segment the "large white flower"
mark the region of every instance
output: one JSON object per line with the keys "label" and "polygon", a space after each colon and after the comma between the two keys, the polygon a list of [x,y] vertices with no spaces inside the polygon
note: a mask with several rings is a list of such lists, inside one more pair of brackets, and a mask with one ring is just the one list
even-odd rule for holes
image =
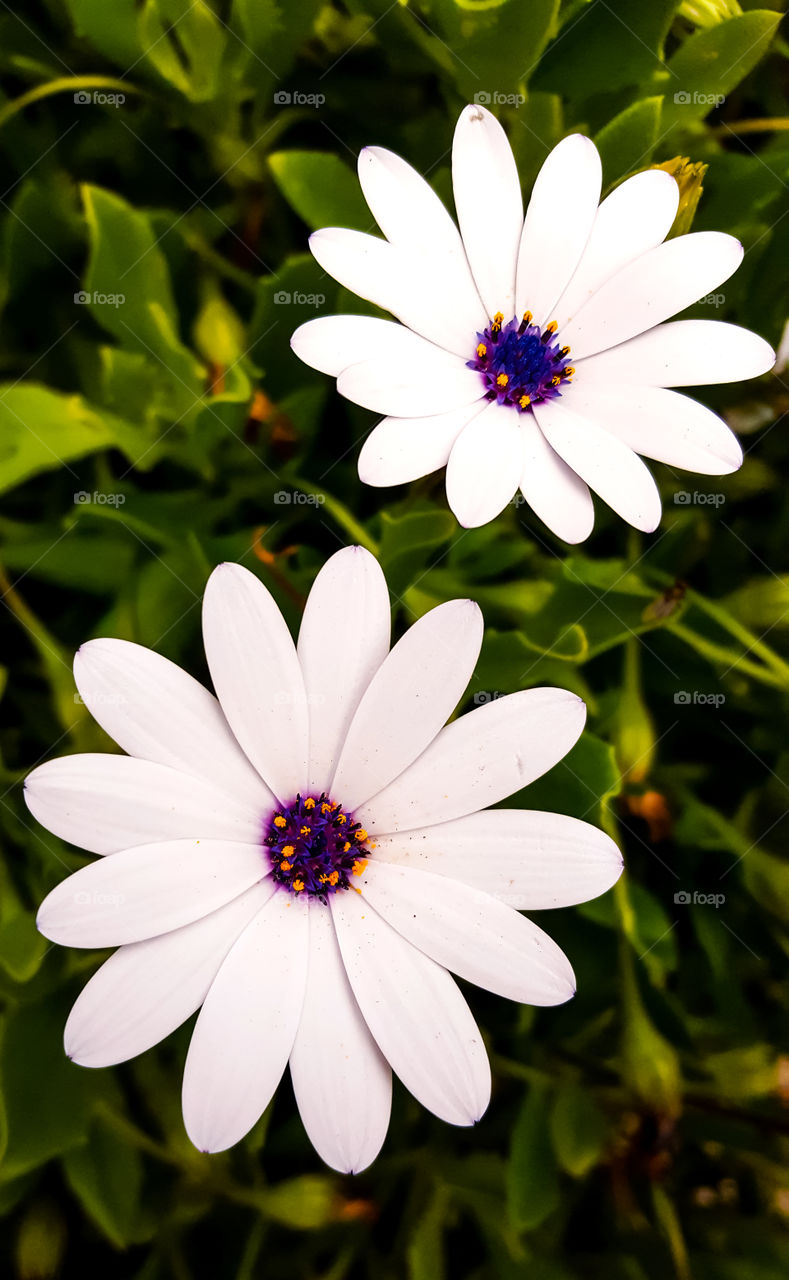
{"label": "large white flower", "polygon": [[297,648],[271,595],[249,571],[230,563],[215,569],[205,592],[203,626],[208,664],[218,699],[164,657],[130,642],[100,638],[81,647],[75,659],[75,681],[91,713],[129,755],[83,754],[52,760],[30,773],[25,792],[29,809],[50,832],[104,858],[67,877],[42,903],[37,924],[47,938],[70,947],[120,947],[85,987],[66,1022],[65,1051],[76,1062],[92,1068],[122,1062],[153,1046],[202,1007],[190,1043],[183,1083],[183,1113],[189,1137],[203,1151],[219,1151],[240,1140],[263,1113],[288,1062],[296,1097],[309,1138],[329,1166],[358,1172],[377,1155],[388,1127],[393,1070],[425,1107],[452,1124],[470,1125],[483,1114],[490,1096],[490,1071],[479,1030],[450,972],[510,999],[543,1006],[564,1002],[574,993],[573,971],[559,947],[519,911],[579,903],[608,889],[621,873],[621,856],[609,837],[587,823],[553,813],[487,809],[557,764],[582,732],[584,703],[563,689],[533,689],[488,702],[444,727],[472,676],[483,636],[480,608],[469,600],[450,601],[425,614],[389,652],[390,608],[384,576],[373,556],[356,546],[334,554],[318,575],[306,605]]}
{"label": "large white flower", "polygon": [[729,323],[701,320],[661,323],[719,287],[738,267],[744,251],[736,238],[712,231],[689,234],[664,242],[678,210],[678,184],[662,169],[631,176],[600,204],[601,162],[593,142],[579,134],[567,137],[549,154],[536,181],[525,217],[515,161],[502,127],[484,107],[465,108],[455,131],[452,160],[454,195],[460,230],[426,181],[398,156],[380,148],[366,148],[359,157],[359,175],[365,198],[386,240],[339,227],[314,233],[309,246],[320,265],[347,288],[397,317],[402,323],[351,315],[320,318],[298,328],[291,343],[304,362],[336,378],[339,392],[357,404],[386,415],[362,446],[358,471],[363,482],[379,486],[403,483],[446,466],[447,500],[461,524],[474,528],[494,518],[519,490],[548,528],[570,543],[584,540],[593,528],[591,488],[631,525],[650,532],[660,521],[657,485],[639,455],[712,476],[736,470],[743,458],[737,439],[718,416],[694,400],[667,388],[746,379],[770,369],[775,353],[759,336]]}

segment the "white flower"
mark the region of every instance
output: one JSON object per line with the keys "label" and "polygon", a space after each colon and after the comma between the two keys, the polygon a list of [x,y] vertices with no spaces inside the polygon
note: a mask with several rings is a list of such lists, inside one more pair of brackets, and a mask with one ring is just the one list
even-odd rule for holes
{"label": "white flower", "polygon": [[381,148],[366,148],[359,157],[359,175],[365,198],[386,239],[334,227],[313,234],[309,243],[319,264],[344,286],[397,317],[401,323],[350,315],[320,318],[301,326],[292,337],[293,350],[309,365],[337,378],[338,391],[353,402],[388,416],[374,428],[360,452],[359,477],[378,487],[406,482],[446,466],[447,498],[460,523],[471,528],[489,522],[520,491],[533,510],[560,538],[579,543],[591,533],[594,516],[590,487],[630,524],[649,532],[660,520],[659,490],[639,455],[712,476],[736,470],[743,458],[737,440],[717,414],[669,387],[735,381],[766,373],[775,358],[766,341],[744,329],[712,319],[661,323],[720,287],[742,260],[743,248],[731,235],[704,231],[665,241],[678,209],[678,185],[664,170],[647,170],[626,180],[600,204],[601,162],[593,142],[579,134],[566,137],[548,156],[537,178],[525,218],[515,160],[499,122],[480,105],[465,108],[456,127],[452,159],[454,194],[460,230],[428,184],[401,158]]}
{"label": "white flower", "polygon": [[249,571],[230,563],[215,569],[205,592],[203,626],[208,665],[219,700],[170,661],[134,643],[101,638],[82,646],[75,659],[75,683],[94,717],[129,755],[83,754],[53,760],[30,773],[25,794],[31,813],[60,838],[105,857],[77,871],[50,893],[39,910],[38,927],[53,942],[76,947],[119,947],[83,990],[67,1022],[64,1047],[74,1062],[93,1068],[125,1061],[160,1041],[201,1007],[185,1065],[182,1108],[189,1137],[203,1151],[219,1151],[242,1139],[266,1108],[288,1063],[301,1116],[313,1145],[332,1168],[358,1172],[375,1158],[388,1128],[392,1069],[425,1107],[452,1124],[472,1125],[488,1106],[491,1076],[480,1032],[450,972],[510,999],[543,1006],[562,1003],[574,993],[573,969],[557,945],[518,911],[579,903],[608,889],[621,873],[621,856],[609,837],[585,822],[551,813],[485,808],[525,786],[561,760],[583,730],[585,704],[567,691],[543,688],[500,697],[443,727],[461,698],[477,662],[483,631],[478,605],[454,600],[427,612],[389,652],[390,608],[384,576],[371,554],[354,546],[334,554],[318,575],[306,605],[297,648],[271,595]]}

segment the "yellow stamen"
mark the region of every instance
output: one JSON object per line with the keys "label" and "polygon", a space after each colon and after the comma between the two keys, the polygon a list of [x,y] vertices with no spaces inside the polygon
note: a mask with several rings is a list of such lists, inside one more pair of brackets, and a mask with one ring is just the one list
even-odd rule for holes
{"label": "yellow stamen", "polygon": [[350,850],[351,846],[350,842],[346,841],[344,844],[343,848],[343,852],[347,852]]}
{"label": "yellow stamen", "polygon": [[555,375],[551,378],[550,383],[551,386],[556,387],[560,385],[561,379],[560,375]]}
{"label": "yellow stamen", "polygon": [[285,858],[289,857],[293,855],[295,851],[294,845],[287,845],[283,847],[282,852]]}
{"label": "yellow stamen", "polygon": [[509,380],[509,376],[505,373],[500,373],[497,378],[497,385],[505,388],[508,384]]}
{"label": "yellow stamen", "polygon": [[331,810],[332,806],[327,803],[323,803],[321,806],[321,811],[324,816],[328,814]]}
{"label": "yellow stamen", "polygon": [[551,321],[546,327],[544,332],[552,335],[557,331],[558,327],[558,323],[555,321]]}
{"label": "yellow stamen", "polygon": [[367,839],[368,833],[365,829],[360,827],[355,833],[355,839],[361,842]]}
{"label": "yellow stamen", "polygon": [[492,332],[497,332],[501,329],[503,322],[503,314],[500,312],[495,313],[491,327]]}
{"label": "yellow stamen", "polygon": [[292,869],[292,863],[288,861],[283,861],[280,865],[282,870],[287,872]]}
{"label": "yellow stamen", "polygon": [[305,825],[300,828],[300,835],[304,836],[308,836],[310,834],[311,828]]}
{"label": "yellow stamen", "polygon": [[327,878],[328,882],[331,886],[335,886],[339,879],[339,873],[336,871],[332,871]]}
{"label": "yellow stamen", "polygon": [[357,859],[352,866],[352,874],[359,877],[365,870],[367,866],[367,859]]}
{"label": "yellow stamen", "polygon": [[483,358],[487,353],[487,348],[485,344],[479,343],[476,349],[476,353],[479,358]]}
{"label": "yellow stamen", "polygon": [[531,397],[528,395],[524,395],[520,398],[519,402],[520,408],[524,409],[530,405],[531,401]]}
{"label": "yellow stamen", "polygon": [[533,318],[533,316],[531,312],[527,310],[523,316],[523,324],[527,326],[531,325]]}
{"label": "yellow stamen", "polygon": [[575,368],[569,365],[564,371],[564,377],[569,378],[573,376],[575,372]]}
{"label": "yellow stamen", "polygon": [[276,815],[274,821],[274,825],[280,828],[287,826],[286,820],[282,815]]}
{"label": "yellow stamen", "polygon": [[293,881],[291,886],[294,892],[298,893],[304,890],[304,883],[301,879],[297,879]]}
{"label": "yellow stamen", "polygon": [[560,350],[560,355],[564,358],[569,355],[571,349],[569,345],[564,345]]}
{"label": "yellow stamen", "polygon": [[314,798],[310,797],[304,801],[304,805],[305,809],[312,810],[315,806],[315,802]]}

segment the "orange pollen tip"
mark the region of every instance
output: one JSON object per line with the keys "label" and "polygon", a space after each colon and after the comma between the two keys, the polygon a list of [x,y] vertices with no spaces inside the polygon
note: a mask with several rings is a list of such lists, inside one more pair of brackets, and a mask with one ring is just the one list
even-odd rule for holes
{"label": "orange pollen tip", "polygon": [[282,851],[284,856],[287,858],[294,854],[295,850],[293,845],[285,845]]}
{"label": "orange pollen tip", "polygon": [[509,376],[505,373],[500,373],[497,378],[497,385],[504,387],[508,384],[509,380]]}
{"label": "orange pollen tip", "polygon": [[331,810],[332,807],[329,804],[325,803],[321,805],[321,811],[323,815],[327,815]]}
{"label": "orange pollen tip", "polygon": [[531,401],[531,397],[528,395],[524,395],[520,398],[519,403],[521,408],[524,409],[530,405]]}
{"label": "orange pollen tip", "polygon": [[551,321],[546,327],[545,332],[552,334],[556,332],[558,328],[558,325],[556,321]]}
{"label": "orange pollen tip", "polygon": [[310,834],[311,828],[306,825],[300,828],[300,835],[304,836],[308,836]]}
{"label": "orange pollen tip", "polygon": [[367,866],[367,859],[357,859],[352,866],[352,873],[356,876],[362,875]]}
{"label": "orange pollen tip", "polygon": [[563,358],[570,354],[570,345],[566,345],[561,348],[560,354]]}
{"label": "orange pollen tip", "polygon": [[282,861],[280,865],[282,871],[290,871],[292,868],[292,863],[288,861]]}
{"label": "orange pollen tip", "polygon": [[301,879],[297,879],[292,882],[292,888],[294,892],[298,893],[304,890],[304,883]]}
{"label": "orange pollen tip", "polygon": [[364,828],[359,828],[355,834],[355,839],[360,842],[361,842],[367,839],[368,833]]}
{"label": "orange pollen tip", "polygon": [[339,824],[345,824],[347,821],[347,816],[341,813],[338,816],[337,820]]}
{"label": "orange pollen tip", "polygon": [[344,844],[343,848],[343,852],[347,852],[350,850],[351,846],[350,842],[346,841]]}
{"label": "orange pollen tip", "polygon": [[313,797],[308,797],[304,802],[305,809],[312,810],[315,806],[315,801]]}
{"label": "orange pollen tip", "polygon": [[523,323],[528,326],[532,323],[533,317],[532,313],[527,310],[523,316]]}
{"label": "orange pollen tip", "polygon": [[327,876],[328,883],[332,886],[336,885],[339,879],[339,874],[337,871],[333,871]]}
{"label": "orange pollen tip", "polygon": [[571,378],[575,373],[575,368],[569,365],[564,371],[564,378]]}
{"label": "orange pollen tip", "polygon": [[476,349],[476,353],[478,357],[483,358],[487,353],[487,346],[483,343],[479,343]]}
{"label": "orange pollen tip", "polygon": [[287,824],[285,818],[280,815],[277,815],[274,820],[274,825],[280,828],[284,828]]}

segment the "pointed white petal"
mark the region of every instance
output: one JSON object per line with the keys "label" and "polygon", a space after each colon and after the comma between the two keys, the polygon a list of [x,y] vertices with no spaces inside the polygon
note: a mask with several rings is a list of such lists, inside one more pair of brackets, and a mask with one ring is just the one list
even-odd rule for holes
{"label": "pointed white petal", "polygon": [[468,528],[480,527],[495,518],[511,500],[516,491],[523,468],[524,451],[520,417],[516,409],[492,402],[471,420],[460,433],[452,448],[447,466],[446,482],[448,503],[460,524]]}
{"label": "pointed white petal", "polygon": [[337,377],[337,391],[355,403],[379,413],[402,417],[413,417],[444,413],[470,405],[482,400],[483,386],[479,373],[469,368],[463,360],[436,347],[431,351],[423,339],[413,338],[422,347],[407,360],[393,361],[385,357],[376,358],[351,365]]}
{"label": "pointed white petal", "polygon": [[229,1148],[245,1136],[268,1106],[290,1056],[303,1007],[308,953],[308,904],[286,891],[275,892],[236,941],[210,987],[194,1030],[184,1070],[182,1101],[184,1121],[188,1136],[199,1150],[212,1153]]}
{"label": "pointed white petal", "polygon": [[413,355],[415,344],[421,340],[410,329],[394,321],[355,315],[338,315],[318,318],[307,322],[296,329],[290,340],[291,346],[297,356],[310,367],[335,377],[351,365],[384,355],[394,361],[399,359],[406,360]]}
{"label": "pointed white petal", "polygon": [[400,639],[371,680],[350,725],[332,786],[345,808],[352,811],[398,776],[433,740],[452,713],[466,689],[479,655],[484,630],[480,607],[470,600],[454,600],[435,607],[415,622]]}
{"label": "pointed white petal", "polygon": [[615,883],[622,871],[622,856],[613,841],[602,831],[588,823],[556,813],[496,808],[419,830],[376,837],[375,860],[418,869],[454,879],[490,894],[514,908],[531,910],[571,906],[599,896]]}
{"label": "pointed white petal", "polygon": [[594,520],[594,505],[588,487],[549,445],[531,414],[525,414],[521,418],[525,459],[520,481],[521,493],[535,514],[558,536],[572,544],[584,541],[592,531]]}
{"label": "pointed white petal", "polygon": [[508,321],[515,313],[515,275],[518,250],[523,221],[523,207],[517,167],[506,134],[495,117],[482,106],[467,106],[461,114],[455,130],[452,155],[452,169],[455,204],[466,253],[478,291],[491,317],[500,310]]}
{"label": "pointed white petal", "polygon": [[358,1173],[370,1165],[381,1149],[389,1124],[392,1091],[391,1070],[372,1037],[357,1004],[346,974],[329,909],[317,900],[310,903],[309,960],[304,1007],[290,1058],[290,1069],[295,1096],[308,1137],[324,1162],[341,1173]]}
{"label": "pointed white petal", "polygon": [[619,385],[613,388],[581,382],[566,396],[568,407],[599,424],[638,454],[690,471],[712,475],[728,474],[742,464],[742,450],[735,436],[723,420],[710,410],[691,398],[661,387]]}
{"label": "pointed white petal", "polygon": [[410,945],[355,893],[333,894],[330,903],[345,968],[359,1008],[378,1046],[404,1085],[427,1109],[449,1123],[468,1126],[480,1118],[490,1099],[490,1069],[481,1036],[462,994],[446,970]]}
{"label": "pointed white petal", "polygon": [[442,414],[416,418],[386,417],[377,425],[366,439],[359,456],[358,465],[360,479],[367,484],[378,487],[400,484],[428,475],[446,465],[453,445],[465,425],[486,407],[486,401],[479,401],[471,405]]}
{"label": "pointed white petal", "polygon": [[537,176],[526,214],[519,247],[515,314],[520,317],[528,309],[541,329],[552,318],[556,302],[576,269],[589,238],[597,211],[602,182],[602,166],[595,143],[582,135],[574,134],[561,141],[550,153]]}
{"label": "pointed white petal", "polygon": [[227,563],[214,570],[206,587],[203,605],[203,632],[207,662],[222,709],[244,752],[281,802],[289,801],[304,786],[306,778],[308,739],[308,716],[304,683],[293,640],[272,595],[254,575],[240,565]]}
{"label": "pointed white petal", "polygon": [[581,699],[564,689],[538,688],[507,695],[474,709],[446,726],[420,757],[400,776],[356,813],[357,818],[377,839],[377,834],[411,830],[465,815],[507,798],[546,772],[565,756],[582,732],[587,708]]}
{"label": "pointed white petal", "polygon": [[121,748],[130,755],[153,761],[202,777],[257,806],[271,806],[274,802],[271,794],[238,745],[214,696],[178,666],[151,650],[129,641],[103,638],[84,643],[74,658],[74,678],[81,696],[92,715]]}
{"label": "pointed white petal", "polygon": [[717,321],[687,320],[661,325],[618,346],[578,362],[576,381],[605,382],[613,386],[619,381],[667,387],[692,386],[740,381],[760,376],[773,368],[775,353],[766,341],[756,334],[739,326]]}
{"label": "pointed white petal", "polygon": [[362,896],[407,941],[456,975],[497,994],[519,1002],[547,1006],[563,1003],[574,995],[576,983],[571,965],[561,949],[535,924],[488,893],[436,874],[372,860],[359,879]]}
{"label": "pointed white petal", "polygon": [[78,997],[65,1024],[64,1042],[66,1054],[80,1066],[95,1068],[118,1064],[137,1056],[167,1037],[200,1007],[221,964],[237,937],[274,891],[274,884],[268,879],[207,916],[161,936],[123,946],[99,968]]}
{"label": "pointed white petal", "polygon": [[641,531],[652,532],[661,519],[661,501],[654,479],[641,459],[619,440],[605,430],[605,424],[576,413],[564,404],[556,401],[537,405],[534,411],[539,425],[551,446],[578,475],[622,518]]}
{"label": "pointed white petal", "polygon": [[732,275],[742,261],[743,247],[734,237],[718,232],[698,232],[678,237],[642,254],[605,282],[562,329],[562,341],[570,345],[574,362],[617,345],[659,324],[708,294]]}
{"label": "pointed white petal", "polygon": [[553,310],[553,317],[557,320],[560,330],[603,283],[633,260],[663,242],[672,225],[678,208],[679,189],[675,179],[664,170],[645,170],[628,179],[615,189],[600,205],[585,249],[578,266],[565,291]]}
{"label": "pointed white petal", "polygon": [[402,323],[436,344],[467,359],[473,354],[476,333],[484,329],[487,319],[478,295],[464,284],[462,275],[425,251],[406,250],[378,238],[342,228],[329,228],[313,233],[309,245],[320,266],[348,289],[396,316]]}
{"label": "pointed white petal", "polygon": [[98,948],[136,942],[163,934],[208,915],[237,897],[270,874],[270,864],[261,844],[241,844],[208,840],[181,840],[129,848],[78,870],[51,891],[39,909],[36,925],[44,936],[61,945]]}
{"label": "pointed white petal", "polygon": [[129,757],[88,753],[57,758],[38,767],[26,778],[24,795],[29,810],[41,824],[56,835],[92,853],[105,854],[154,841],[190,837],[251,842],[259,839],[265,810],[258,811],[208,782],[165,766]]}
{"label": "pointed white petal", "polygon": [[317,575],[306,604],[300,628],[297,652],[304,676],[310,719],[308,790],[318,793],[329,790],[345,737],[363,693],[389,651],[391,613],[389,595],[383,572],[374,557],[361,546],[346,547],[331,557]]}

